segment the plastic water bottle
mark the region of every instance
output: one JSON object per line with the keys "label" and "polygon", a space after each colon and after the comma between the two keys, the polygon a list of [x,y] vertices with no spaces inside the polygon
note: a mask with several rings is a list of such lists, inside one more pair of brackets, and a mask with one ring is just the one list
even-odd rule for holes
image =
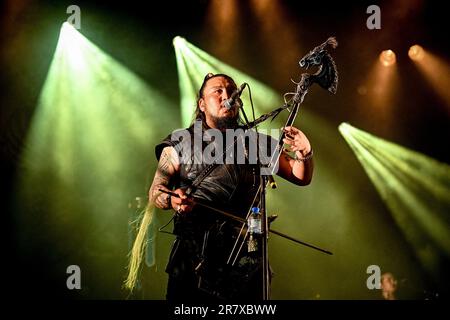
{"label": "plastic water bottle", "polygon": [[253,207],[251,210],[252,212],[249,217],[248,220],[249,232],[252,234],[260,234],[262,233],[262,229],[261,216],[260,209],[257,207]]}
{"label": "plastic water bottle", "polygon": [[252,211],[248,219],[248,223],[249,239],[247,244],[247,248],[248,252],[254,252],[258,250],[258,244],[257,235],[258,235],[262,234],[261,221],[261,216],[260,211],[258,207],[253,207],[251,211]]}

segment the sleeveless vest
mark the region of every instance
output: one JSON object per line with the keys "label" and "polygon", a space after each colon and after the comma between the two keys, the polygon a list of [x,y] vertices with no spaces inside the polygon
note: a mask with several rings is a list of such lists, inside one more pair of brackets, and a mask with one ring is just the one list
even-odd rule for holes
{"label": "sleeveless vest", "polygon": [[[197,205],[192,211],[186,214],[176,215],[174,219],[174,233],[177,237],[173,245],[166,271],[173,277],[182,277],[188,274],[194,274],[199,280],[199,288],[216,296],[226,298],[236,297],[260,270],[260,258],[248,253],[245,244],[234,267],[227,266],[227,260],[235,243],[236,238],[240,231],[242,224],[213,211]],[[224,164],[219,164],[209,175],[204,178],[193,192],[192,195],[208,203],[212,206],[240,217],[245,218],[255,197],[260,183],[259,166],[255,164],[249,164],[248,153],[248,145],[245,140],[239,139],[234,144],[226,139],[203,142],[204,130],[196,130],[192,126],[183,132],[183,139],[175,139],[173,134],[166,137],[155,149],[158,161],[164,147],[171,146],[175,148],[181,161],[179,174],[175,182],[175,188],[188,188],[197,177],[209,164],[205,163],[205,149],[209,148],[221,154],[224,146],[230,146],[224,157],[232,157],[238,155],[237,148],[241,147],[244,151],[246,164],[236,164],[235,159],[229,160],[223,159]],[[262,135],[265,140],[272,138]]]}

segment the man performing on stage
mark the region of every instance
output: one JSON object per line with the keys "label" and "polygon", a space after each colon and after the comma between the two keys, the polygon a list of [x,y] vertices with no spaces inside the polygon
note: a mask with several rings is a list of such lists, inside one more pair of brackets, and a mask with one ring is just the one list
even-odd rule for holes
{"label": "man performing on stage", "polygon": [[[230,106],[230,96],[238,89],[232,78],[224,74],[208,74],[205,78],[199,91],[194,124],[183,131],[183,139],[179,139],[180,134],[176,132],[165,139],[155,148],[159,164],[149,191],[149,201],[160,209],[175,211],[173,232],[176,236],[166,270],[169,276],[166,298],[171,301],[214,301],[220,299],[233,299],[258,300],[262,299],[261,281],[261,258],[250,250],[244,247],[233,267],[227,262],[235,240],[240,231],[234,221],[195,203],[197,199],[214,207],[245,219],[246,215],[254,201],[258,190],[261,172],[259,165],[249,161],[249,151],[255,143],[264,148],[263,140],[270,143],[271,138],[259,133],[257,141],[242,142],[246,162],[239,161],[239,154],[232,151],[230,161],[224,132],[240,128],[239,110],[241,106],[240,99],[233,99]],[[284,142],[289,149],[281,153],[277,174],[296,185],[303,186],[310,184],[313,172],[312,149],[310,143],[305,135],[295,127],[287,127]],[[205,150],[211,150],[211,144],[215,144],[213,156],[225,156],[217,166],[205,174],[205,169],[212,163],[205,160]],[[201,139],[201,149],[197,149],[194,142],[196,134],[207,135],[210,131],[222,133],[222,138]],[[287,151],[296,153],[294,158],[289,155]]]}

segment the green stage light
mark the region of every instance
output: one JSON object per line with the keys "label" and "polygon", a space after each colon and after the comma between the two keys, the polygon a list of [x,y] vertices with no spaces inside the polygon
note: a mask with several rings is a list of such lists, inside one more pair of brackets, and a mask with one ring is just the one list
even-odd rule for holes
{"label": "green stage light", "polygon": [[[119,276],[123,278],[127,249],[128,203],[137,196],[146,197],[150,174],[155,169],[154,145],[166,135],[168,126],[175,126],[179,118],[172,110],[177,110],[169,100],[78,32],[66,22],[61,29],[58,43],[35,111],[22,155],[22,170],[18,184],[17,201],[23,208],[19,224],[23,229],[32,224],[40,234],[45,234],[55,246],[67,247],[71,252],[79,252],[84,258],[91,254],[99,254],[100,258],[86,260],[99,269],[92,268],[89,272],[104,272],[110,269],[101,258],[103,253],[122,251],[123,261]],[[120,278],[114,281],[120,285],[124,279]],[[31,214],[37,210],[39,215]]]}
{"label": "green stage light", "polygon": [[[35,158],[33,166],[43,165],[52,167],[62,180],[68,182],[72,180],[77,168],[81,169],[77,164],[88,162],[91,171],[106,174],[110,177],[123,172],[124,167],[129,165],[130,155],[136,152],[136,146],[141,150],[149,148],[149,141],[158,137],[158,131],[163,132],[164,125],[173,121],[170,112],[160,112],[162,108],[169,111],[167,99],[146,84],[134,74],[105,53],[84,37],[69,24],[65,22],[61,29],[60,37],[39,101],[27,142],[28,148],[24,158]],[[115,187],[110,185],[109,191]],[[112,190],[113,194],[118,190]]]}
{"label": "green stage light", "polygon": [[395,220],[414,250],[425,269],[438,279],[440,273],[441,259],[450,256],[449,214],[450,210],[450,166],[419,153],[373,136],[346,123],[342,123],[339,127],[341,133],[354,152],[385,203],[390,210]]}

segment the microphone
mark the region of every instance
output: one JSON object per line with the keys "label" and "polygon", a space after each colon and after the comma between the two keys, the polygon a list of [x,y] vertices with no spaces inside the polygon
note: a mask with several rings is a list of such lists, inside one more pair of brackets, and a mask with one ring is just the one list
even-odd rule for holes
{"label": "microphone", "polygon": [[244,83],[232,93],[229,99],[225,100],[224,105],[227,109],[231,109],[235,104],[236,103],[240,105],[238,106],[242,106],[242,102],[239,97],[242,93],[242,92],[247,85],[247,83]]}

